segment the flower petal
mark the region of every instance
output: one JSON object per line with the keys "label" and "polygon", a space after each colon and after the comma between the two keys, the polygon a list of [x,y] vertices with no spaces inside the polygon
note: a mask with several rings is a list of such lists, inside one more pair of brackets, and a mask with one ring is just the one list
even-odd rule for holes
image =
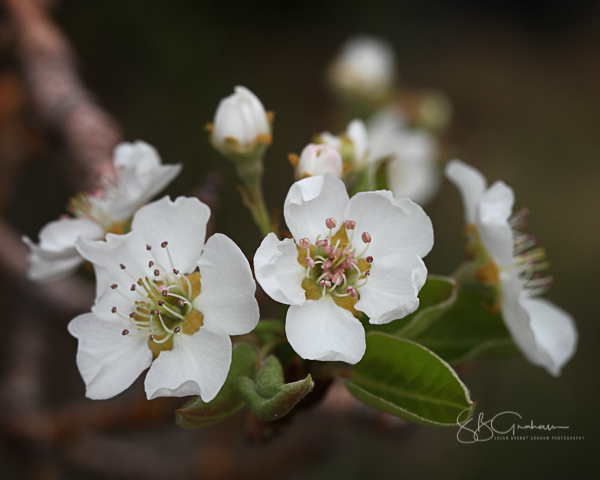
{"label": "flower petal", "polygon": [[77,317],[69,323],[68,328],[70,334],[79,340],[77,355],[77,366],[86,385],[86,397],[93,399],[105,399],[113,397],[128,388],[135,380],[150,364],[152,360],[152,354],[147,344],[148,338],[122,334],[123,329],[132,327],[130,323],[117,317],[112,321],[105,321],[98,318],[91,312]]}
{"label": "flower petal", "polygon": [[[173,202],[168,196],[158,200],[139,209],[134,216],[132,224],[132,231],[136,232],[144,242],[141,246],[145,249],[145,244],[153,246],[153,252],[160,264],[170,270],[174,268],[179,270],[183,273],[190,273],[194,270],[203,248],[206,232],[206,227],[210,214],[210,208],[196,198],[179,197]],[[172,266],[166,249],[161,248],[161,242],[168,241],[168,248],[172,261]]]}
{"label": "flower petal", "polygon": [[344,219],[356,221],[356,233],[353,242],[359,252],[366,247],[361,238],[362,232],[368,232],[372,238],[368,251],[374,258],[376,262],[383,261],[388,256],[400,253],[406,255],[416,254],[423,258],[433,247],[433,230],[430,218],[426,214],[420,206],[407,199],[395,199],[390,191],[360,192],[351,198],[344,212]]}
{"label": "flower petal", "polygon": [[28,237],[23,237],[23,241],[30,247],[29,261],[30,265],[28,273],[29,278],[36,281],[53,280],[66,276],[74,271],[83,261],[75,247],[76,240],[80,237],[92,239],[101,239],[104,235],[104,229],[89,219],[78,218],[59,220],[48,223],[39,233],[40,241],[39,245],[34,244]]}
{"label": "flower petal", "polygon": [[175,338],[173,350],[167,351],[162,351],[154,361],[146,377],[145,384],[146,393],[149,400],[162,396],[179,396],[200,395],[203,401],[209,402],[216,396],[223,385],[227,376],[231,362],[232,345],[229,337],[221,332],[209,330],[203,326],[199,331],[192,335],[179,334]]}
{"label": "flower petal", "polygon": [[481,196],[478,215],[476,221],[482,242],[488,252],[500,266],[504,267],[511,266],[513,259],[514,241],[513,232],[509,222],[509,218],[512,212],[514,201],[514,193],[512,189],[502,182],[498,180]]}
{"label": "flower petal", "polygon": [[142,205],[150,200],[167,186],[181,172],[181,165],[163,165],[156,149],[147,143],[140,141],[133,143],[121,143],[115,149],[114,162],[119,172],[119,180],[117,186],[117,191],[103,202],[110,218],[116,221],[121,221],[128,218]]}
{"label": "flower petal", "polygon": [[202,254],[197,264],[200,268],[201,280],[201,293],[194,301],[194,308],[202,312],[204,316],[204,324],[209,330],[217,329],[229,335],[240,335],[248,333],[257,325],[259,318],[259,310],[255,295],[256,285],[248,262],[239,247],[229,238],[221,234],[215,234],[207,241]]}
{"label": "flower petal", "polygon": [[305,300],[305,292],[301,285],[306,273],[304,268],[297,262],[298,252],[294,240],[290,239],[278,240],[275,234],[269,233],[263,240],[254,257],[254,264],[256,279],[266,293],[275,300],[281,303],[291,305],[301,305]]}
{"label": "flower petal", "polygon": [[505,323],[515,343],[525,358],[535,365],[540,365],[547,366],[553,364],[552,359],[547,352],[539,348],[533,330],[531,318],[523,306],[521,296],[521,284],[514,272],[505,272],[500,273],[500,278],[502,285],[502,314]]}
{"label": "flower petal", "polygon": [[292,305],[288,311],[286,321],[286,334],[292,348],[303,358],[312,360],[331,361],[342,361],[355,365],[363,356],[366,348],[365,333],[363,326],[349,311],[336,305],[329,294],[316,301],[307,301],[301,306]]}
{"label": "flower petal", "polygon": [[434,137],[426,131],[417,129],[406,130],[395,135],[396,142],[393,154],[393,158],[388,165],[388,172],[389,186],[396,198],[409,198],[413,201],[420,204],[428,202],[438,190],[440,185],[440,173],[435,161],[437,153],[437,144]]}
{"label": "flower petal", "polygon": [[459,190],[462,197],[465,210],[465,219],[466,223],[475,223],[476,219],[477,207],[481,198],[487,187],[487,182],[484,176],[478,170],[459,160],[451,160],[447,165],[445,169],[445,174],[448,179],[452,181]]}
{"label": "flower petal", "polygon": [[293,184],[289,191],[284,204],[284,215],[286,223],[294,238],[298,240],[305,237],[314,243],[319,235],[324,238],[330,231],[325,224],[326,219],[332,217],[338,221],[338,229],[343,223],[343,210],[349,199],[344,183],[332,174],[328,174],[306,178]]}
{"label": "flower petal", "polygon": [[371,324],[384,324],[402,318],[416,310],[419,305],[418,293],[424,284],[427,276],[427,269],[421,259],[417,255],[411,256],[393,255],[385,258],[385,262],[375,261],[371,267],[371,274],[366,284],[359,288],[359,300],[356,304],[355,308],[369,316]]}
{"label": "flower petal", "polygon": [[353,142],[355,162],[360,165],[366,160],[369,146],[369,139],[365,123],[360,119],[353,119],[348,125],[346,131],[346,135]]}
{"label": "flower petal", "polygon": [[550,362],[542,364],[548,372],[555,376],[559,375],[563,366],[568,362],[575,352],[578,339],[578,333],[572,316],[547,300],[542,298],[521,298],[520,303],[530,317],[530,322],[538,348],[546,353]]}
{"label": "flower petal", "polygon": [[[150,271],[147,264],[152,258],[146,250],[145,243],[136,232],[131,232],[125,235],[106,234],[106,241],[94,241],[83,238],[79,238],[75,244],[78,252],[85,259],[93,263],[96,275],[96,291],[98,296],[113,284],[117,284],[120,289],[125,289],[134,283],[135,279],[148,275]],[[121,269],[121,264],[125,266],[126,270]]]}

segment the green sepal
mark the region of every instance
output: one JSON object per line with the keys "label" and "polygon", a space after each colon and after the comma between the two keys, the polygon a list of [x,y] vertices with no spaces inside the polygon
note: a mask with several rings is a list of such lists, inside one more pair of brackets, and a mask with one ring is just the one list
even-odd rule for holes
{"label": "green sepal", "polygon": [[193,398],[181,408],[176,411],[176,423],[181,427],[190,429],[204,427],[220,421],[236,412],[246,404],[236,388],[236,381],[241,377],[254,378],[256,367],[257,354],[250,344],[243,342],[234,346],[232,353],[232,363],[225,383],[215,398],[206,404],[200,397]]}
{"label": "green sepal", "polygon": [[377,332],[370,332],[366,338],[367,345],[365,355],[352,372],[347,388],[354,397],[368,405],[401,418],[424,425],[442,427],[454,427],[467,420],[473,413],[475,406],[468,390],[451,367],[443,360],[426,348],[412,341]]}
{"label": "green sepal", "polygon": [[424,285],[419,293],[419,307],[416,311],[402,319],[396,320],[384,325],[376,325],[365,323],[364,326],[367,331],[375,331],[387,333],[405,338],[415,338],[440,318],[453,305],[457,298],[458,284],[453,278],[436,275],[429,275]]}
{"label": "green sepal", "polygon": [[256,377],[256,381],[246,377],[238,378],[237,383],[238,390],[255,416],[264,421],[271,421],[279,419],[285,415],[303,398],[311,391],[314,385],[310,373],[305,379],[285,385],[282,365],[276,357],[271,356],[265,359]]}
{"label": "green sepal", "polygon": [[478,356],[504,357],[519,353],[518,352],[505,325],[499,306],[491,304],[489,297],[476,290],[466,289],[461,288],[453,305],[432,325],[413,339],[422,345],[430,349],[450,363],[457,364],[470,360]]}

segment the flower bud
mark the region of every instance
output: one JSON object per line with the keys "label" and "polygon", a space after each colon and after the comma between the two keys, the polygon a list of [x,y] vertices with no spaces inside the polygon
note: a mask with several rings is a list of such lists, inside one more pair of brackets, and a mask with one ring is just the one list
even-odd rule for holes
{"label": "flower bud", "polygon": [[342,164],[342,157],[338,150],[328,145],[322,144],[309,144],[303,149],[297,166],[296,177],[299,179],[309,176],[321,175],[330,172],[338,178],[341,178],[343,169]]}
{"label": "flower bud", "polygon": [[368,135],[366,127],[363,121],[359,119],[354,119],[348,125],[345,132],[339,136],[335,136],[328,132],[322,132],[318,137],[318,141],[323,144],[330,146],[336,149],[340,152],[344,164],[346,164],[348,169],[353,166],[360,167],[364,164],[368,153]]}
{"label": "flower bud", "polygon": [[221,100],[216,111],[213,125],[211,129],[211,137],[214,147],[225,155],[230,156],[251,155],[259,146],[262,154],[265,146],[271,144],[271,127],[268,115],[259,99],[248,89],[242,86],[235,86],[235,93]]}
{"label": "flower bud", "polygon": [[338,57],[334,60],[329,73],[330,81],[335,90],[344,95],[368,99],[374,101],[380,100],[388,95],[393,87],[396,75],[395,55],[391,46],[380,38],[365,36],[358,36],[351,39],[344,44]]}

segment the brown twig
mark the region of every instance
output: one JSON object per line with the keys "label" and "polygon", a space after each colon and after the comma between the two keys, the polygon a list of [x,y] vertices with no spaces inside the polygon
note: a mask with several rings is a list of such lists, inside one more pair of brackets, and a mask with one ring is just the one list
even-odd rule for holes
{"label": "brown twig", "polygon": [[71,174],[79,188],[90,190],[102,189],[107,181],[116,179],[112,158],[112,150],[121,138],[121,134],[114,120],[94,102],[80,80],[74,66],[72,51],[66,39],[50,19],[42,4],[33,0],[1,0],[5,7],[14,26],[16,53],[22,70],[33,109],[48,131],[58,136],[66,147],[72,162]]}

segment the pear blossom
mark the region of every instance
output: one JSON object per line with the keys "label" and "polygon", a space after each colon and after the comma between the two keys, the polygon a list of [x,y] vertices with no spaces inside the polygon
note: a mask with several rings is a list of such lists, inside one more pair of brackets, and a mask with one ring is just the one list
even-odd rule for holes
{"label": "pear blossom", "polygon": [[263,105],[256,95],[244,86],[236,86],[233,94],[221,100],[216,111],[211,131],[213,145],[222,153],[226,155],[251,153],[257,146],[271,143],[271,127],[269,117]]}
{"label": "pear blossom", "polygon": [[296,178],[299,179],[309,176],[320,175],[328,172],[334,175],[338,178],[342,177],[343,170],[342,157],[338,150],[334,147],[324,144],[315,144],[311,143],[306,146],[301,153],[296,169]]}
{"label": "pear blossom", "polygon": [[419,304],[418,294],[426,279],[427,271],[422,259],[433,246],[433,232],[430,219],[419,206],[407,199],[395,199],[389,191],[363,192],[350,198],[342,181],[329,173],[299,180],[291,188],[284,203],[284,218],[293,238],[280,241],[271,233],[264,239],[256,253],[254,260],[256,278],[266,293],[278,302],[290,305],[286,320],[287,339],[296,352],[305,359],[358,363],[365,351],[365,330],[358,319],[364,312],[373,324],[385,324],[414,312]]}
{"label": "pear blossom", "polygon": [[484,283],[500,288],[500,305],[505,323],[519,349],[531,363],[544,367],[550,374],[557,376],[576,350],[578,335],[574,321],[570,314],[539,296],[547,291],[552,281],[551,277],[541,275],[548,266],[544,250],[540,247],[538,238],[518,231],[524,226],[526,211],[524,210],[512,215],[514,200],[513,190],[500,180],[489,187],[485,178],[478,170],[458,160],[452,160],[446,167],[446,176],[459,188],[465,208],[465,219],[471,234],[471,252],[480,252],[479,261],[484,264],[476,273],[478,279]]}
{"label": "pear blossom", "polygon": [[343,45],[339,54],[332,64],[329,73],[329,79],[334,88],[342,93],[377,100],[386,97],[393,88],[396,77],[396,70],[395,53],[389,43],[378,37],[364,36],[356,36],[351,38]]}
{"label": "pear blossom", "polygon": [[69,332],[78,339],[77,364],[86,386],[86,396],[93,399],[107,399],[125,391],[146,368],[151,367],[144,381],[147,397],[200,395],[206,403],[215,397],[225,381],[230,366],[232,348],[229,336],[249,333],[256,325],[260,316],[254,295],[256,286],[247,261],[240,249],[226,235],[214,234],[205,244],[206,226],[211,211],[199,199],[180,197],[174,201],[165,197],[138,210],[133,218],[131,231],[124,235],[107,234],[106,241],[95,241],[81,237],[75,243],[80,254],[95,266],[97,285],[97,299],[90,313],[81,314],[69,323]]}
{"label": "pear blossom", "polygon": [[375,166],[380,161],[387,160],[387,170],[388,186],[396,198],[408,197],[420,204],[426,204],[432,199],[439,189],[441,177],[441,173],[436,161],[438,153],[438,145],[435,137],[424,129],[409,127],[403,114],[395,108],[386,108],[375,114],[368,124],[369,154],[367,161]]}
{"label": "pear blossom", "polygon": [[367,158],[369,145],[369,140],[367,130],[363,121],[359,119],[354,119],[348,125],[345,132],[339,136],[335,136],[328,132],[322,132],[318,138],[321,143],[328,145],[338,150],[342,156],[344,161],[351,166],[359,168],[363,166]]}
{"label": "pear blossom", "polygon": [[69,275],[82,264],[83,260],[75,248],[75,242],[80,237],[97,240],[104,238],[107,233],[124,233],[134,211],[148,201],[167,186],[180,173],[181,165],[163,165],[157,151],[150,145],[140,140],[133,143],[121,143],[114,149],[114,164],[117,175],[117,183],[108,185],[102,193],[83,193],[72,199],[68,208],[73,217],[65,216],[58,220],[50,222],[40,232],[38,245],[26,236],[22,239],[30,248],[28,277],[33,280],[40,281],[52,280]]}

